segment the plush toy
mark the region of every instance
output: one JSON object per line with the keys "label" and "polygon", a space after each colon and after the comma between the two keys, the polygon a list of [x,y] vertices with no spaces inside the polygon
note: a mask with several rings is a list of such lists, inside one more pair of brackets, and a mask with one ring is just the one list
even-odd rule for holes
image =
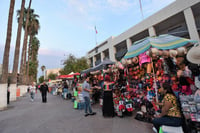
{"label": "plush toy", "polygon": [[119,110],[120,111],[124,112],[125,110],[124,101],[120,100],[119,103],[119,108],[118,106]]}
{"label": "plush toy", "polygon": [[132,112],[133,110],[132,103],[128,103],[127,105],[126,103],[126,108],[128,112]]}

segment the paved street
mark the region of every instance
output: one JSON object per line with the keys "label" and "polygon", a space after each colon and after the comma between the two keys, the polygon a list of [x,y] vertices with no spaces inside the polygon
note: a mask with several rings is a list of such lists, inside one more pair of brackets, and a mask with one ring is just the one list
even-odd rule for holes
{"label": "paved street", "polygon": [[93,106],[93,110],[98,113],[96,114],[98,115],[85,117],[83,110],[77,110],[73,109],[73,103],[69,100],[64,100],[58,96],[53,96],[50,94],[48,94],[48,103],[42,103],[40,93],[38,93],[34,102],[30,101],[29,95],[20,98],[15,102],[11,102],[8,109],[4,111],[0,111],[0,133],[124,133],[122,132],[131,133],[152,133],[151,129],[152,125],[147,123],[138,121],[134,119],[134,116],[121,118],[117,117],[111,118],[103,118],[101,112],[101,108],[97,105]]}

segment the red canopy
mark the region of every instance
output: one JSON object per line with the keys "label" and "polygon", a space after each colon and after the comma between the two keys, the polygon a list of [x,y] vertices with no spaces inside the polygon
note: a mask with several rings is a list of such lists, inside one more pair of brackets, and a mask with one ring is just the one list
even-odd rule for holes
{"label": "red canopy", "polygon": [[58,76],[59,79],[62,78],[60,79],[65,78],[73,78],[73,75],[62,75]]}
{"label": "red canopy", "polygon": [[75,75],[79,75],[81,74],[77,72],[78,73],[71,74],[74,76]]}
{"label": "red canopy", "polygon": [[77,75],[80,75],[80,73],[74,73],[70,75],[61,75],[57,77],[58,79],[71,78],[72,78]]}

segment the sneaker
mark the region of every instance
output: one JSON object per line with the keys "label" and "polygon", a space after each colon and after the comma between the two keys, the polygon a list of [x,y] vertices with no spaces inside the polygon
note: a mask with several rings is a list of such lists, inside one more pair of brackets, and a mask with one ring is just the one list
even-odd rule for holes
{"label": "sneaker", "polygon": [[96,112],[93,112],[88,115],[96,115]]}
{"label": "sneaker", "polygon": [[157,133],[157,129],[154,127],[152,128],[155,133]]}
{"label": "sneaker", "polygon": [[83,116],[87,117],[89,114],[87,113]]}

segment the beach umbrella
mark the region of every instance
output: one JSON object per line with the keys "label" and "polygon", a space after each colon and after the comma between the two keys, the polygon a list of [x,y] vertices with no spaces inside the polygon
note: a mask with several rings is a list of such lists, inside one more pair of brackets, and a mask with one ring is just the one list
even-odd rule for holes
{"label": "beach umbrella", "polygon": [[162,35],[154,37],[147,37],[141,40],[134,42],[133,44],[125,55],[124,58],[127,59],[135,57],[143,53],[153,47],[158,49],[163,50],[175,49],[180,47],[185,46],[189,44],[194,44],[198,42],[193,40],[192,40],[175,36],[169,35],[170,34],[166,34]]}

